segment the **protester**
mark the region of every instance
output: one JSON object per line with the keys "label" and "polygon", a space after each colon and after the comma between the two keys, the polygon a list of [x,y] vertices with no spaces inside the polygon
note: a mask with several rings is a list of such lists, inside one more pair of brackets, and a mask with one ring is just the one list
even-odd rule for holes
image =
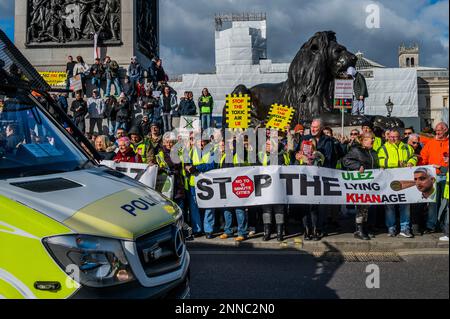
{"label": "protester", "polygon": [[92,97],[88,99],[87,104],[88,109],[89,125],[89,134],[93,134],[94,127],[97,126],[98,132],[99,134],[103,134],[103,127],[102,125],[105,114],[106,108],[104,100],[101,98],[98,90],[94,89],[92,93]]}
{"label": "protester", "polygon": [[119,149],[113,160],[118,163],[122,162],[135,163],[142,163],[142,160],[140,155],[135,153],[132,148],[131,146],[131,142],[128,137],[121,137],[118,141],[118,147]]}
{"label": "protester", "polygon": [[194,101],[193,99],[192,92],[188,91],[184,91],[184,97],[180,98],[179,110],[179,114],[182,116],[193,116],[197,114],[196,106]]}
{"label": "protester", "polygon": [[365,106],[364,102],[368,95],[367,85],[364,76],[353,67],[348,67],[347,73],[354,81],[353,88],[354,92],[354,96],[352,108],[352,115],[365,115]]}
{"label": "protester", "polygon": [[148,119],[149,118],[150,122],[153,122],[155,118],[155,111],[158,111],[159,100],[153,97],[153,91],[151,88],[147,88],[144,95],[139,98],[139,106],[142,110],[143,111],[143,115],[147,115]]}
{"label": "protester", "polygon": [[165,86],[162,93],[160,97],[159,104],[161,111],[163,123],[163,130],[164,132],[168,132],[172,130],[172,115],[175,110],[177,106],[177,98],[175,93],[171,92],[171,88],[169,86]]}
{"label": "protester", "polygon": [[103,64],[101,62],[100,58],[96,58],[94,64],[90,67],[91,83],[97,90],[98,91],[98,95],[101,96],[101,82],[105,72]]}
{"label": "protester", "polygon": [[[69,90],[70,88],[70,80],[74,75],[74,68],[76,64],[77,63],[73,61],[73,58],[70,54],[68,57],[68,61],[66,64],[66,90]],[[74,95],[71,96],[74,97]]]}
{"label": "protester", "polygon": [[119,98],[119,100],[117,104],[114,109],[116,113],[116,124],[115,130],[116,132],[118,128],[124,128],[122,129],[127,130],[129,121],[131,120],[131,111],[129,102],[124,93],[122,92]]}
{"label": "protester", "polygon": [[113,60],[108,56],[106,56],[104,62],[104,66],[107,83],[106,84],[106,92],[105,96],[109,98],[111,91],[111,86],[114,85],[115,93],[116,96],[120,96],[120,95],[122,91],[119,78],[119,73],[120,69],[119,65],[117,61]]}
{"label": "protester", "polygon": [[85,95],[87,93],[86,84],[86,76],[89,74],[90,68],[88,64],[84,62],[83,58],[81,56],[77,56],[77,62],[73,69],[73,75],[76,76],[76,75],[80,75],[81,80],[82,84],[82,90]]}
{"label": "protester", "polygon": [[129,130],[128,135],[129,136],[131,143],[131,147],[136,154],[140,155],[141,158],[143,163],[147,162],[147,157],[148,148],[142,136],[138,127],[134,126]]}
{"label": "protester", "polygon": [[[443,194],[443,199],[442,199],[438,218],[442,223],[443,232],[443,236],[438,239],[441,241],[449,241],[449,173],[447,169],[445,186]],[[448,170],[448,165],[447,168]]]}
{"label": "protester", "polygon": [[133,100],[137,95],[137,84],[140,83],[142,78],[143,72],[141,65],[137,60],[137,56],[135,56],[131,58],[131,62],[128,68],[128,75],[130,82],[131,87],[132,89],[130,93],[130,96]]}
{"label": "protester", "polygon": [[[264,225],[264,232],[263,241],[267,241],[271,239],[272,225],[272,219],[274,214],[276,225],[277,241],[284,241],[285,205],[264,205],[262,208],[262,217]],[[258,155],[259,164],[262,166],[277,165],[284,165],[289,166],[291,161],[288,153],[281,146],[278,150],[274,149],[275,145],[274,141],[270,139],[266,141],[266,147],[264,152],[259,152]],[[270,153],[275,153],[275,155],[277,162],[275,163],[272,162],[272,157],[275,157]]]}
{"label": "protester", "polygon": [[211,126],[212,115],[214,104],[213,98],[206,87],[202,90],[202,94],[199,99],[198,104],[200,110],[201,120],[201,126],[202,130],[204,130],[210,128]]}
{"label": "protester", "polygon": [[115,150],[115,146],[114,144],[110,142],[109,138],[105,135],[99,135],[95,140],[95,145],[94,143],[95,148],[100,155],[102,160],[113,160],[116,154],[114,151]]}
{"label": "protester", "polygon": [[[404,167],[412,167],[416,165],[417,159],[414,154],[412,147],[401,142],[400,133],[397,129],[392,129],[389,134],[389,141],[383,145],[378,152],[379,166],[386,169]],[[388,229],[388,233],[391,238],[397,236],[396,227],[395,209],[398,207],[400,212],[400,236],[407,238],[411,238],[414,237],[410,228],[410,204],[399,204],[397,205],[385,205],[386,219],[386,225]]]}
{"label": "protester", "polygon": [[[379,163],[377,153],[373,148],[374,142],[374,134],[371,132],[365,132],[358,138],[359,142],[356,146],[351,148],[347,154],[343,157],[343,165],[347,170],[358,171],[363,174],[366,169],[376,169],[379,167]],[[367,228],[369,210],[369,206],[365,205],[357,205],[356,226],[356,231],[353,237],[364,240],[370,240]]]}
{"label": "protester", "polygon": [[117,109],[116,107],[118,104],[117,100],[114,96],[110,96],[106,99],[105,104],[105,115],[107,120],[108,128],[109,134],[108,132],[109,137],[113,137],[115,132],[116,124]]}
{"label": "protester", "polygon": [[84,135],[85,131],[85,117],[88,111],[87,107],[87,103],[84,100],[81,93],[77,91],[76,98],[73,102],[72,102],[70,110],[73,114],[73,119],[74,123],[80,130]]}
{"label": "protester", "polygon": [[377,152],[379,150],[383,143],[381,137],[376,136],[373,123],[369,121],[367,121],[363,123],[361,129],[362,129],[362,133],[368,133],[372,132],[374,133],[374,137],[373,150]]}
{"label": "protester", "polygon": [[410,136],[410,135],[415,133],[414,129],[411,125],[411,127],[405,128],[404,131],[404,137],[402,141],[402,142],[406,144],[407,142],[408,144],[408,139]]}
{"label": "protester", "polygon": [[157,164],[156,161],[156,154],[158,154],[162,145],[162,138],[159,125],[155,122],[153,122],[150,126],[150,136],[148,137],[146,142],[148,146],[147,159],[147,163],[151,165],[153,165]]}
{"label": "protester", "polygon": [[438,210],[445,185],[445,174],[448,170],[449,150],[448,125],[443,122],[441,122],[436,125],[435,130],[436,133],[435,138],[426,143],[421,152],[422,161],[423,165],[433,165],[436,169],[437,192],[436,197],[436,203],[428,203],[428,209],[427,224],[424,233],[426,234],[435,232],[438,225]]}
{"label": "protester", "polygon": [[[305,241],[315,240],[313,241],[319,241],[323,235],[319,221],[319,205],[299,205],[301,210],[302,216],[303,225],[305,229],[304,236]],[[294,165],[324,166],[323,165],[325,158],[321,152],[317,151],[317,145],[315,139],[311,139],[307,140],[303,140],[298,150],[295,155]]]}

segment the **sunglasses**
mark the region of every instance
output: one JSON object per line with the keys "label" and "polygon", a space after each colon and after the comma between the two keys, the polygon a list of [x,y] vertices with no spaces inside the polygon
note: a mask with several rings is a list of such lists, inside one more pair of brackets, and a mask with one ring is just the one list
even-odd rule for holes
{"label": "sunglasses", "polygon": [[405,132],[404,135],[407,136],[412,134],[412,132]]}
{"label": "sunglasses", "polygon": [[418,142],[412,142],[413,145],[417,145],[421,143]]}
{"label": "sunglasses", "polygon": [[358,136],[360,134],[356,133],[352,133],[349,135],[354,136]]}

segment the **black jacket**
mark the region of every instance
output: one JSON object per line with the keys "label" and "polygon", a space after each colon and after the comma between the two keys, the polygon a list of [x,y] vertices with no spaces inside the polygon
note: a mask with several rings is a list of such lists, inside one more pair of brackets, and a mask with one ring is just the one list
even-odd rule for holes
{"label": "black jacket", "polygon": [[73,116],[75,119],[79,119],[79,120],[85,117],[87,113],[87,105],[86,101],[82,100],[74,100],[71,105],[71,106],[70,110],[73,112]]}
{"label": "black jacket", "polygon": [[191,99],[190,100],[182,98],[179,105],[179,114],[183,116],[196,115],[197,113],[195,102]]}
{"label": "black jacket", "polygon": [[369,96],[367,88],[367,85],[364,76],[358,72],[357,71],[354,81],[354,90],[355,98],[358,99],[359,97],[360,96],[364,96],[362,97],[367,98]]}
{"label": "black jacket", "polygon": [[374,169],[379,168],[379,163],[377,153],[373,149],[369,150],[365,149],[359,145],[350,148],[349,152],[345,155],[342,161],[343,167],[349,170],[359,170],[362,165],[366,169]]}
{"label": "black jacket", "polygon": [[116,114],[116,121],[122,123],[128,122],[128,121],[130,118],[130,114],[131,112],[130,107],[128,102],[124,102],[126,103],[118,103],[114,108],[117,113]]}
{"label": "black jacket", "polygon": [[[91,67],[90,72],[91,76],[96,78],[98,79],[102,79],[104,72],[104,68],[102,64],[93,64]],[[94,73],[95,71],[95,75]]]}

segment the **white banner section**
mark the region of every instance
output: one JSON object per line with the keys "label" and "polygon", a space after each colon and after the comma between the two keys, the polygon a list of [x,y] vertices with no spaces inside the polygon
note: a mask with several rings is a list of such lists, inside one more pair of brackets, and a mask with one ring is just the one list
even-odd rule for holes
{"label": "white banner section", "polygon": [[106,166],[110,168],[118,171],[132,178],[137,180],[147,186],[151,188],[155,189],[157,179],[158,171],[158,165],[149,166],[148,164],[128,163],[117,163],[113,161],[101,161],[100,164]]}
{"label": "white banner section", "polygon": [[435,202],[435,171],[432,166],[428,166],[382,170],[368,170],[363,173],[343,171],[313,166],[257,166],[253,167],[243,167],[215,170],[198,175],[195,180],[197,201],[200,208],[258,206],[270,204],[316,204],[339,205],[349,204],[364,205],[378,205],[431,202]]}

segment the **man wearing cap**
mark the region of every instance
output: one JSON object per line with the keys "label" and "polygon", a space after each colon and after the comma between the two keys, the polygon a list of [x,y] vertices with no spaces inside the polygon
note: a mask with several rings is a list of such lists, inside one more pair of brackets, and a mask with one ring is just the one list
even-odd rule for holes
{"label": "man wearing cap", "polygon": [[354,81],[353,89],[354,91],[354,97],[352,109],[352,115],[364,115],[364,107],[365,109],[364,100],[369,96],[368,93],[366,82],[364,77],[361,73],[357,72],[354,67],[350,67],[347,69],[347,73]]}
{"label": "man wearing cap", "polygon": [[89,128],[89,133],[93,135],[94,126],[97,125],[98,131],[99,134],[103,134],[102,124],[106,108],[105,103],[101,98],[97,89],[94,89],[92,93],[92,97],[88,99],[87,104],[88,108]]}
{"label": "man wearing cap", "polygon": [[162,138],[159,125],[155,122],[152,122],[150,128],[150,133],[148,137],[146,138],[145,142],[148,146],[148,149],[146,157],[147,159],[147,163],[151,165],[157,164],[156,159],[156,154],[158,154],[161,148],[162,142]]}

